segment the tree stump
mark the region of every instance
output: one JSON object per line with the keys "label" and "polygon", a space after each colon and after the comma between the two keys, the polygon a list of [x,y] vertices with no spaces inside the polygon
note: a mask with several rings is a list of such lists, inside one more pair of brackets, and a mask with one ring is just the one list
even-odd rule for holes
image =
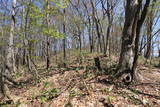
{"label": "tree stump", "polygon": [[98,70],[102,70],[99,57],[95,57],[94,59],[95,63],[95,67],[96,66]]}

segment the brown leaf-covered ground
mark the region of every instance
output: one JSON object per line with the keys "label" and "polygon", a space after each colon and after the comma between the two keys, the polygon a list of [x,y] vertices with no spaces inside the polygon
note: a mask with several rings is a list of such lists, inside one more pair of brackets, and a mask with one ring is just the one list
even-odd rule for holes
{"label": "brown leaf-covered ground", "polygon": [[104,70],[100,71],[96,70],[94,66],[94,60],[93,62],[94,54],[92,57],[88,57],[80,64],[76,60],[69,64],[67,69],[65,68],[52,67],[48,72],[44,69],[39,70],[39,80],[35,79],[33,73],[21,71],[15,80],[21,84],[18,86],[11,86],[11,94],[15,104],[11,104],[7,106],[20,107],[160,107],[160,69],[152,66],[152,67],[145,66],[144,64],[139,64],[138,70],[141,72],[143,79],[138,83],[129,85],[129,86],[122,85],[117,82],[110,80],[110,75],[114,72],[117,59],[116,57],[106,58],[108,57],[100,57],[101,63]]}

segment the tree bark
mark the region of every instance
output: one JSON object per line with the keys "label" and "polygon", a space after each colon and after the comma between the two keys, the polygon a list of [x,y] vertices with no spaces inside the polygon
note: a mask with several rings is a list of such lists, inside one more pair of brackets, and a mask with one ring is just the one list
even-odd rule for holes
{"label": "tree bark", "polygon": [[88,17],[87,15],[88,25],[86,23],[87,26],[89,39],[90,51],[92,54],[93,50],[93,46],[92,39],[93,39],[91,35],[91,20],[87,6],[84,2],[83,0],[83,4],[86,10]]}
{"label": "tree bark", "polygon": [[[117,75],[122,77],[123,80],[130,82],[135,78],[137,74],[136,73],[138,72],[136,72],[138,56],[139,45],[139,41],[141,28],[146,17],[146,16],[150,2],[150,0],[146,0],[145,6],[144,7],[140,15],[140,11],[140,10],[142,6],[142,1],[140,0],[127,0],[127,2],[125,12],[126,13],[125,18],[125,22],[123,30],[122,38],[122,42],[121,51],[119,62],[118,71]],[[131,13],[133,14],[130,14]],[[139,17],[140,16],[140,19]]]}
{"label": "tree bark", "polygon": [[[16,70],[15,68],[15,64],[14,49],[14,31],[16,22],[15,17],[16,2],[18,1],[14,0],[13,0],[12,5],[12,11],[11,22],[11,26],[9,38],[9,43],[7,53],[6,63],[5,66],[6,66],[5,69],[4,74],[8,76],[10,73],[10,76],[12,72]],[[8,96],[6,97],[10,98],[10,94],[7,84],[3,83],[5,84],[1,87],[4,89],[2,89],[5,96]]]}
{"label": "tree bark", "polygon": [[90,0],[90,2],[92,7],[92,11],[93,17],[92,15],[93,19],[94,23],[95,22],[96,31],[98,39],[98,47],[100,48],[100,52],[102,52],[102,48],[101,39],[101,35],[99,26],[98,22],[99,24],[98,20],[99,21],[97,17],[96,19],[95,8],[94,4],[92,0]]}
{"label": "tree bark", "polygon": [[65,21],[65,10],[64,8],[64,12],[63,16],[64,14],[63,18],[64,16],[63,29],[64,36],[63,41],[63,59],[64,61],[63,66],[66,67],[66,34]]}
{"label": "tree bark", "polygon": [[157,0],[153,0],[153,5],[152,3],[151,8],[148,15],[147,22],[147,48],[145,58],[150,59],[151,58],[152,46],[152,31],[153,27],[152,29],[153,25],[155,11],[154,6],[155,8],[155,4]]}
{"label": "tree bark", "polygon": [[[48,70],[50,66],[50,60],[49,57],[50,59],[49,52],[49,47],[50,43],[49,42],[49,38],[47,34],[46,37],[46,69]],[[49,14],[47,12],[46,17],[46,21],[47,23],[46,22],[48,29],[49,27]],[[46,4],[47,8],[48,11],[49,9],[49,1],[47,0]]]}
{"label": "tree bark", "polygon": [[[111,30],[112,25],[113,21],[113,3],[112,5],[111,1],[107,0],[107,8],[106,12],[107,12],[108,23],[107,32],[106,43],[106,47],[105,54],[108,50],[109,51],[109,41]],[[111,52],[107,52],[109,53]]]}

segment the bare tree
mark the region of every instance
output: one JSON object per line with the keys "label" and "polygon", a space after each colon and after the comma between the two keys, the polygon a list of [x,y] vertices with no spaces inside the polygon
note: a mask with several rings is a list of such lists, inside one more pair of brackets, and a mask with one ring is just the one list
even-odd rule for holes
{"label": "bare tree", "polygon": [[[48,35],[46,35],[46,42],[45,40],[46,44],[46,65],[47,71],[49,69],[50,65],[50,61],[49,50],[49,46],[50,44]],[[49,14],[50,13],[46,12],[46,21],[47,27],[49,30],[49,25],[50,21],[49,20]],[[50,7],[49,6],[49,2],[50,1],[46,0],[46,7],[47,11],[48,11]]]}
{"label": "bare tree", "polygon": [[[142,0],[128,0],[126,1],[125,16],[125,21],[122,36],[122,44],[120,57],[119,62],[118,72],[118,76],[122,77],[123,80],[125,80],[125,82],[130,82],[138,76],[136,70],[137,72],[137,65],[139,45],[139,41],[141,28],[143,24],[147,14],[150,2],[150,0],[146,0],[145,4],[143,8],[143,10],[141,10],[142,4]],[[133,14],[130,14],[131,13]]]}
{"label": "bare tree", "polygon": [[64,35],[63,42],[63,53],[64,63],[64,67],[66,67],[66,61],[65,63],[66,59],[66,33],[65,20],[65,8],[63,11],[63,18],[64,18],[63,22],[64,20],[63,25],[63,31]]}
{"label": "bare tree", "polygon": [[148,13],[148,16],[146,21],[147,23],[147,49],[145,55],[146,58],[149,59],[151,58],[152,44],[152,38],[153,28],[156,11],[155,6],[157,0],[153,0],[153,2],[150,9]]}
{"label": "bare tree", "polygon": [[[16,13],[15,14],[16,5],[17,1],[15,0],[13,0],[12,4],[12,8],[11,21],[11,26],[9,38],[9,42],[7,52],[6,63],[7,64],[2,67],[3,68],[1,72],[3,73],[3,69],[4,71],[5,69],[4,74],[0,75],[2,76],[4,75],[11,76],[11,74],[15,69],[16,71],[15,66],[14,51],[14,32],[16,21],[15,17]],[[8,96],[6,97],[10,98],[10,94],[9,89],[6,83],[6,79],[1,80],[4,82],[1,88],[2,88],[4,96]]]}
{"label": "bare tree", "polygon": [[[102,7],[104,17],[107,13],[108,24],[106,37],[106,41],[105,44],[106,42],[104,50],[104,54],[106,54],[106,52],[111,53],[107,51],[109,51],[108,47],[109,49],[109,39],[111,34],[111,30],[113,22],[114,16],[114,9],[117,3],[117,0],[100,0]],[[105,2],[107,5],[107,9],[105,6]]]}
{"label": "bare tree", "polygon": [[98,38],[98,49],[99,47],[98,52],[100,49],[100,52],[103,52],[101,40],[102,40],[100,29],[98,16],[97,16],[95,4],[94,4],[93,0],[90,0],[91,5],[92,9],[92,14],[93,22],[95,23],[97,36]]}

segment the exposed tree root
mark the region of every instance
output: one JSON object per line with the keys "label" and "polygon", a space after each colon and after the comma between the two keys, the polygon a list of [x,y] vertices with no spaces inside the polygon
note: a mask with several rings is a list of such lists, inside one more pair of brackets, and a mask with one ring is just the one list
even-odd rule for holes
{"label": "exposed tree root", "polygon": [[14,84],[15,85],[19,85],[19,83],[18,83],[6,75],[2,74],[4,75],[2,76],[10,82]]}
{"label": "exposed tree root", "polygon": [[128,85],[132,83],[136,83],[144,80],[144,78],[142,74],[140,73],[142,72],[136,71],[138,70],[134,71],[134,74],[132,70],[126,69],[128,70],[124,70],[120,72],[120,69],[119,72],[115,74],[115,78],[119,79],[126,85]]}

